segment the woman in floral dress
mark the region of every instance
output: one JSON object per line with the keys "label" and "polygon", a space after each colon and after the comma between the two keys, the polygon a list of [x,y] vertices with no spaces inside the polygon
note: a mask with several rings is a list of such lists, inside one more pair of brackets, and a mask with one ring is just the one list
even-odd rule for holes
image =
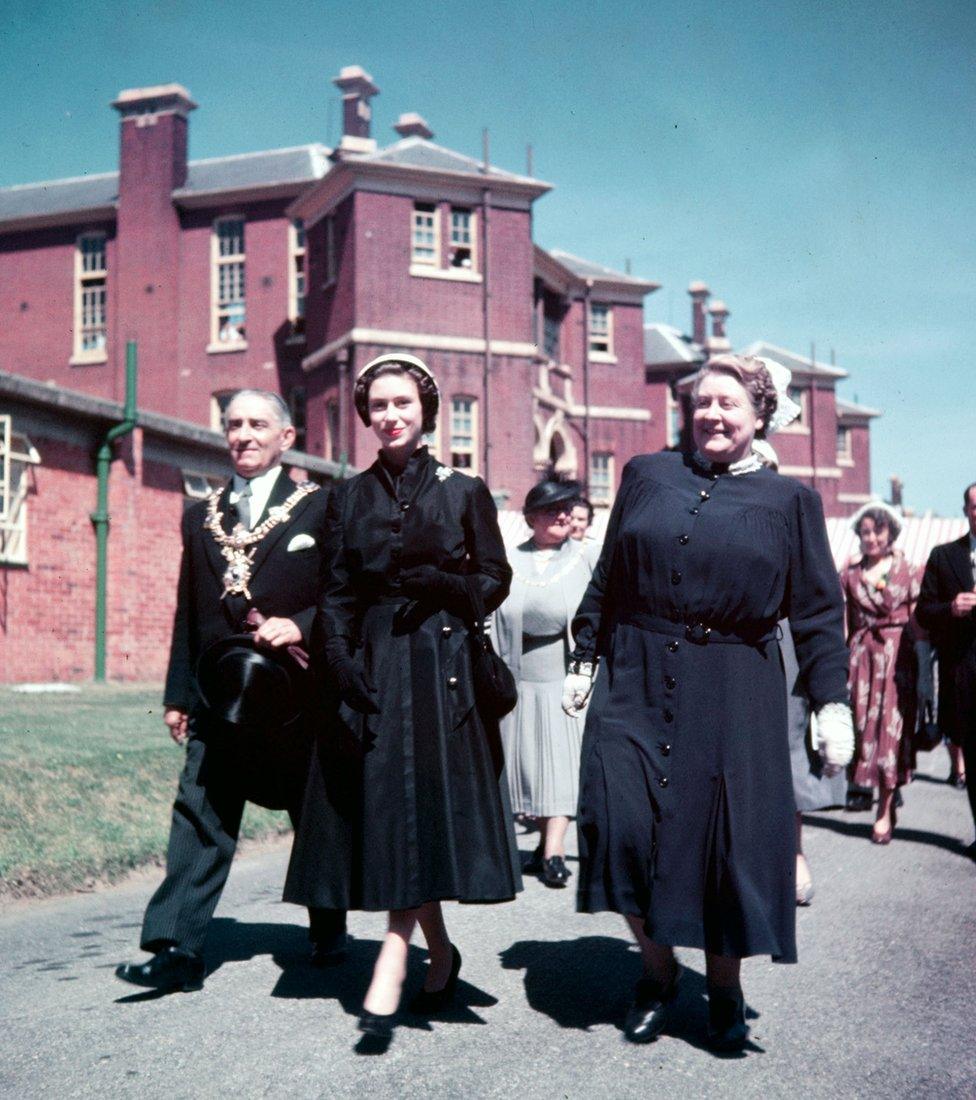
{"label": "woman in floral dress", "polygon": [[880,503],[873,503],[856,514],[853,525],[860,540],[861,554],[842,571],[841,580],[846,601],[850,667],[849,681],[856,732],[856,749],[850,777],[852,786],[866,792],[878,787],[879,798],[871,840],[877,844],[889,844],[896,823],[895,792],[912,778],[912,737],[916,717],[914,608],[920,591],[917,573],[894,544],[901,527],[896,513]]}

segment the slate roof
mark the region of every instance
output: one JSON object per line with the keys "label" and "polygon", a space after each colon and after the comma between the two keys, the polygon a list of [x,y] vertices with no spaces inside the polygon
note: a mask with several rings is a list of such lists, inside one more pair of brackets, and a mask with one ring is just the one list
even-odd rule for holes
{"label": "slate roof", "polygon": [[[388,163],[437,171],[484,175],[482,162],[476,159],[439,145],[416,135],[412,135],[370,154],[355,159],[359,162]],[[501,180],[545,186],[540,180],[506,171],[489,164],[487,176]]]}
{"label": "slate roof", "polygon": [[838,379],[848,377],[848,372],[840,368],[811,359],[759,339],[737,353],[739,354],[774,359],[795,373]]}
{"label": "slate roof", "polygon": [[[328,148],[318,143],[303,146],[193,161],[189,162],[186,185],[173,193],[176,199],[214,192],[244,190],[255,187],[279,184],[301,184],[320,179],[329,167]],[[10,187],[0,189],[0,222],[101,209],[115,205],[118,195],[118,172],[112,172]]]}
{"label": "slate roof", "polygon": [[837,412],[839,416],[846,416],[870,418],[878,417],[884,415],[881,411],[876,409],[852,402],[843,400],[838,398],[835,403]]}
{"label": "slate roof", "polygon": [[578,278],[589,279],[625,284],[632,283],[635,287],[650,286],[657,288],[659,284],[639,279],[627,274],[609,268],[558,249],[549,249],[548,254]]}
{"label": "slate roof", "polygon": [[646,365],[684,363],[697,363],[703,361],[705,357],[704,350],[689,337],[673,326],[657,323],[644,325],[644,361]]}

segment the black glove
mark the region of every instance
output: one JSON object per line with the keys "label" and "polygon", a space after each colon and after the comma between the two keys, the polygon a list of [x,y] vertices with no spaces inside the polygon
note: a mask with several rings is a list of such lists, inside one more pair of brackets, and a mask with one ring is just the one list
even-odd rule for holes
{"label": "black glove", "polygon": [[412,599],[433,604],[450,612],[461,618],[470,617],[471,611],[466,578],[462,575],[447,573],[429,564],[423,564],[403,570],[401,574],[401,591]]}
{"label": "black glove", "polygon": [[328,639],[324,647],[324,654],[329,678],[342,699],[351,709],[363,714],[377,714],[380,709],[376,700],[376,690],[369,682],[359,663],[350,655],[347,640],[341,637]]}
{"label": "black glove", "polygon": [[932,659],[932,648],[930,642],[926,640],[917,640],[914,645],[917,663],[916,694],[920,712],[927,705],[931,707],[934,703],[935,695]]}

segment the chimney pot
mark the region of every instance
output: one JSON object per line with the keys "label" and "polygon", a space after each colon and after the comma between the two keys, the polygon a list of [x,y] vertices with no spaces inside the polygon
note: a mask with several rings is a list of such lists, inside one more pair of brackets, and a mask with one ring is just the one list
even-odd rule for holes
{"label": "chimney pot", "polygon": [[688,288],[688,292],[692,299],[692,337],[694,342],[700,346],[704,347],[707,339],[706,316],[706,309],[705,305],[710,293],[708,286],[703,281],[693,281]]}
{"label": "chimney pot", "polygon": [[401,114],[393,129],[404,138],[412,136],[417,136],[427,140],[433,138],[434,134],[422,116],[415,111]]}
{"label": "chimney pot", "polygon": [[340,88],[343,94],[343,136],[365,139],[370,139],[371,109],[369,100],[380,92],[369,74],[358,65],[342,67],[338,77],[333,78],[333,83]]}

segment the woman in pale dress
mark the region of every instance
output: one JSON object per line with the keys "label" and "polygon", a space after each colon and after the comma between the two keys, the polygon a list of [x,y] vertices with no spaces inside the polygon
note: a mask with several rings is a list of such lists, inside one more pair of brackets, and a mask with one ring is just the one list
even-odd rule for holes
{"label": "woman in pale dress", "polygon": [[519,702],[514,712],[501,721],[501,731],[514,813],[537,819],[541,833],[540,844],[523,870],[540,875],[545,885],[561,889],[572,875],[565,863],[565,834],[576,809],[583,720],[564,713],[560,702],[571,642],[569,623],[591,578],[594,556],[589,544],[570,537],[572,508],[581,495],[578,483],[547,480],[533,487],[525,499],[524,514],[533,536],[508,553],[514,575],[510,595],[495,615],[494,632],[499,653],[510,667],[519,686]]}

